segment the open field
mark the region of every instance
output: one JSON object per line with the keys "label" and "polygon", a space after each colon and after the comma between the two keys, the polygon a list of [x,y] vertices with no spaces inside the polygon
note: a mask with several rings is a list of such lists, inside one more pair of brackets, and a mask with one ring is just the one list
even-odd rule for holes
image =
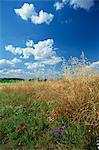
{"label": "open field", "polygon": [[0,139],[1,143],[0,144],[0,150],[5,150],[3,149],[10,150],[97,150],[96,142],[98,140],[99,132],[98,134],[99,128],[99,123],[98,125],[99,117],[99,77],[89,77],[87,78],[79,77],[76,79],[71,78],[65,79],[59,79],[43,81],[22,81],[14,83],[0,83],[0,134],[1,132]]}

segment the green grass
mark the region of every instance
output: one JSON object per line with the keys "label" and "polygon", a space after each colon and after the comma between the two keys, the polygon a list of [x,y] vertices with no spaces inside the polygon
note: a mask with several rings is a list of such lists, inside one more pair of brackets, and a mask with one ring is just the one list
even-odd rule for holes
{"label": "green grass", "polygon": [[[37,101],[37,100],[31,98],[25,99],[25,97],[19,96],[15,94],[0,94],[0,134],[1,132],[0,139],[1,143],[0,148],[2,150],[6,149],[7,150],[22,150],[20,149],[29,150],[36,150],[34,149],[41,150],[59,149],[64,150],[85,150],[88,144],[87,137],[85,129],[79,122],[75,122],[71,124],[68,117],[63,115],[56,119],[51,123],[49,119],[49,117],[53,114],[57,104],[53,102],[42,100]],[[64,121],[64,125],[65,123],[64,133],[62,134],[49,133],[49,131],[57,129],[59,129],[61,125]],[[92,149],[93,150],[96,148]]]}

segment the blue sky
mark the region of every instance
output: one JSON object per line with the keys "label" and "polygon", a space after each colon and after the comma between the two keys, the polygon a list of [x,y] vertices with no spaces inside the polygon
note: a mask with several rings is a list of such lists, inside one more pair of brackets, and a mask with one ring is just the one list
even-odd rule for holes
{"label": "blue sky", "polygon": [[88,59],[94,64],[99,65],[99,1],[91,0],[55,0],[57,1],[51,0],[20,0],[22,1],[16,0],[0,0],[0,77],[20,77],[25,78],[40,77],[44,76],[45,77],[49,77],[51,72],[56,70],[56,74],[58,74],[62,63],[62,57],[68,60],[70,56],[79,57],[83,50]]}

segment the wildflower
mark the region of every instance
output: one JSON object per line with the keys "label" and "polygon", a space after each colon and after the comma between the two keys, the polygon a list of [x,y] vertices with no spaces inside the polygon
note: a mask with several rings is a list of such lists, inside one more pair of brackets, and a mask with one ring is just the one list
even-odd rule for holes
{"label": "wildflower", "polygon": [[56,114],[56,119],[60,118],[59,117],[59,114]]}
{"label": "wildflower", "polygon": [[54,121],[55,121],[55,117],[53,115],[51,119]]}
{"label": "wildflower", "polygon": [[63,122],[60,128],[61,129],[65,129],[66,127],[64,123]]}
{"label": "wildflower", "polygon": [[68,112],[66,110],[65,114],[68,115]]}
{"label": "wildflower", "polygon": [[91,132],[91,130],[88,131]]}
{"label": "wildflower", "polygon": [[53,129],[55,130],[50,130],[49,133],[53,134],[51,133],[56,134],[63,134],[64,132],[64,130],[55,129],[57,130]]}

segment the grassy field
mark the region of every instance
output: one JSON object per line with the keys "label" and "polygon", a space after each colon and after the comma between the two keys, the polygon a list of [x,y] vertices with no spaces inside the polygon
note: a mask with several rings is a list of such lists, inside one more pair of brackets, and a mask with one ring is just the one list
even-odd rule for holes
{"label": "grassy field", "polygon": [[98,139],[99,133],[98,134],[99,128],[99,123],[98,125],[99,117],[99,77],[89,77],[87,78],[79,77],[75,79],[71,78],[65,79],[58,79],[43,81],[22,81],[14,83],[0,83],[0,143],[0,150],[5,150],[3,149],[10,150],[97,150],[96,143]]}

